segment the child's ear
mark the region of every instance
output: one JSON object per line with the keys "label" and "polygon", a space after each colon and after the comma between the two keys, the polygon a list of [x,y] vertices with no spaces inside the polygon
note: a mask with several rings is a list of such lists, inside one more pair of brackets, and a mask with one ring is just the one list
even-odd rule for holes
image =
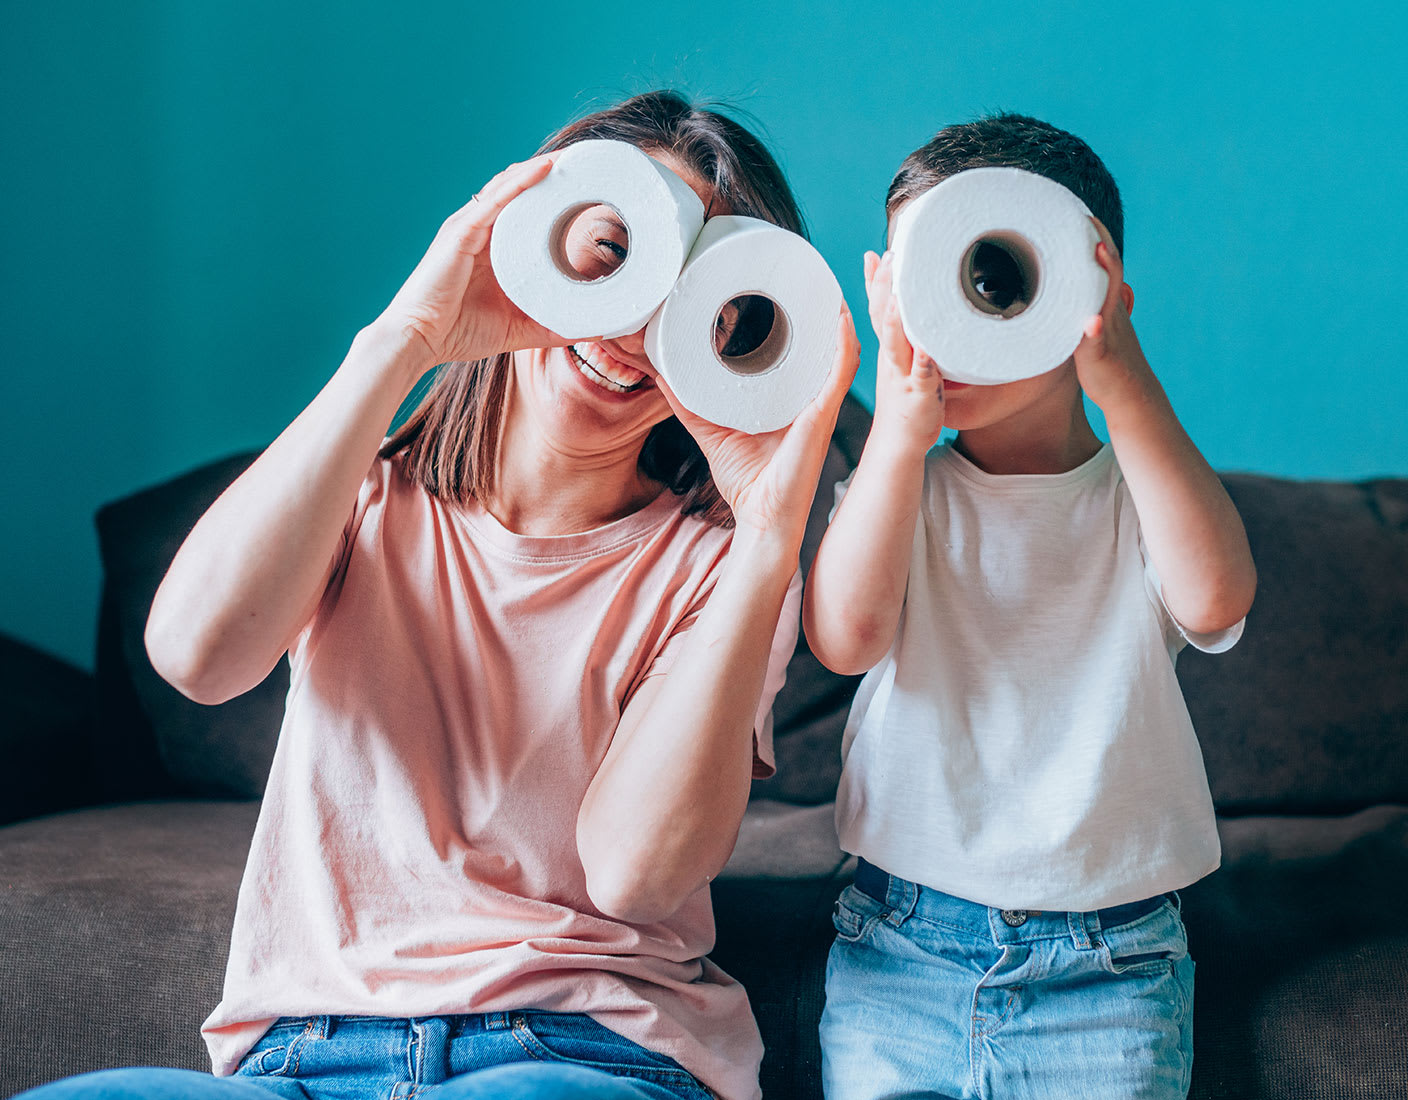
{"label": "child's ear", "polygon": [[1119,293],[1128,314],[1132,314],[1134,299],[1134,293],[1130,285],[1127,282],[1122,284]]}

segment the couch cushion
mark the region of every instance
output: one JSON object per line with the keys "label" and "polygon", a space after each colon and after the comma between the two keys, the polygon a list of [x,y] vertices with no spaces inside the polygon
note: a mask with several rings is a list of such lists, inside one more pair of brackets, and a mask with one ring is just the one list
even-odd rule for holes
{"label": "couch cushion", "polygon": [[1235,1097],[1241,1100],[1373,1100],[1404,1095],[1404,1068],[1408,1063],[1408,930],[1400,918],[1408,907],[1408,808],[1382,806],[1344,817],[1247,817],[1219,822],[1224,854],[1223,868],[1182,893],[1191,953],[1197,963],[1193,1098]]}
{"label": "couch cushion", "polygon": [[[218,706],[203,706],[187,699],[158,676],[147,657],[143,637],[148,612],[158,586],[183,539],[215,498],[256,457],[251,453],[224,459],[104,506],[96,517],[105,579],[97,664],[100,717],[97,742],[101,769],[118,788],[108,791],[114,797],[182,792],[222,797],[257,798],[263,791],[281,722],[288,685],[287,659],[253,690]],[[174,783],[159,785],[150,779],[157,757]]]}
{"label": "couch cushion", "polygon": [[0,828],[0,1034],[5,1036],[0,1064],[0,1096],[67,1075],[119,1065],[157,1065],[209,1069],[198,1026],[219,999],[237,891],[259,807],[249,802],[142,803],[73,812]]}
{"label": "couch cushion", "polygon": [[1230,652],[1212,657],[1188,649],[1179,658],[1179,674],[1204,752],[1214,799],[1222,812],[1344,813],[1379,803],[1408,803],[1408,553],[1408,480],[1348,482],[1298,482],[1251,475],[1230,475],[1223,479],[1244,520],[1259,573],[1259,587],[1243,640]]}

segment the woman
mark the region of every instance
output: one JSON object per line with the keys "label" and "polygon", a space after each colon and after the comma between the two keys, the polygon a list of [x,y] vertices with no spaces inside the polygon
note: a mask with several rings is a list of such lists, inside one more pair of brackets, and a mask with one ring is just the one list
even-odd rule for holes
{"label": "woman", "polygon": [[[214,704],[254,687],[288,651],[293,671],[286,717],[240,894],[223,999],[204,1026],[217,1078],[173,1070],[114,1070],[49,1086],[38,1095],[249,1096],[411,1095],[436,1085],[444,1097],[756,1097],[761,1044],[742,989],[703,957],[714,939],[707,885],[731,852],[753,774],[771,770],[767,714],[795,637],[797,552],[826,445],[859,353],[848,314],[839,318],[838,356],[824,392],[787,430],[753,438],[701,422],[680,407],[645,355],[642,334],[569,344],[514,308],[496,284],[486,248],[498,211],[549,172],[553,151],[588,137],[630,141],[680,174],[713,214],[746,213],[800,231],[797,209],[771,156],[743,127],[667,93],[649,93],[566,127],[535,157],[500,174],[448,221],[384,314],[360,333],[330,383],[195,526],[156,596],[146,637],[155,667],[191,698]],[[606,274],[630,245],[609,207],[594,208],[572,224],[567,254],[583,278]],[[384,442],[385,427],[425,370],[449,363],[408,423]]]}

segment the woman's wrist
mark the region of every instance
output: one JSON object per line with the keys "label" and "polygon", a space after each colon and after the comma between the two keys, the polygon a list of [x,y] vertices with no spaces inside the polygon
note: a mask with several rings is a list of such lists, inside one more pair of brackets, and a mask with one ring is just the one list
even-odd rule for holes
{"label": "woman's wrist", "polygon": [[731,573],[745,573],[765,587],[776,587],[779,594],[784,593],[798,566],[800,552],[801,534],[793,535],[777,530],[740,526],[735,529],[728,557],[727,568]]}
{"label": "woman's wrist", "polygon": [[426,372],[437,366],[424,341],[379,318],[360,330],[354,337],[343,366],[355,366],[395,381],[402,390],[402,396],[408,393]]}

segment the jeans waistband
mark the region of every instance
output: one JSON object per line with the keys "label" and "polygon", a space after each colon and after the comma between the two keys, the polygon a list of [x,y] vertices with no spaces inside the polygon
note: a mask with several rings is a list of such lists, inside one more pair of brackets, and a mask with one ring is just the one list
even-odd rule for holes
{"label": "jeans waistband", "polygon": [[1012,940],[1072,936],[1078,942],[1093,938],[1099,931],[1131,923],[1160,909],[1171,896],[1163,895],[1084,913],[1059,911],[1005,910],[984,906],[892,875],[862,858],[858,862],[854,884],[858,890],[880,903],[907,909],[932,920],[981,934],[991,933],[997,940]]}

